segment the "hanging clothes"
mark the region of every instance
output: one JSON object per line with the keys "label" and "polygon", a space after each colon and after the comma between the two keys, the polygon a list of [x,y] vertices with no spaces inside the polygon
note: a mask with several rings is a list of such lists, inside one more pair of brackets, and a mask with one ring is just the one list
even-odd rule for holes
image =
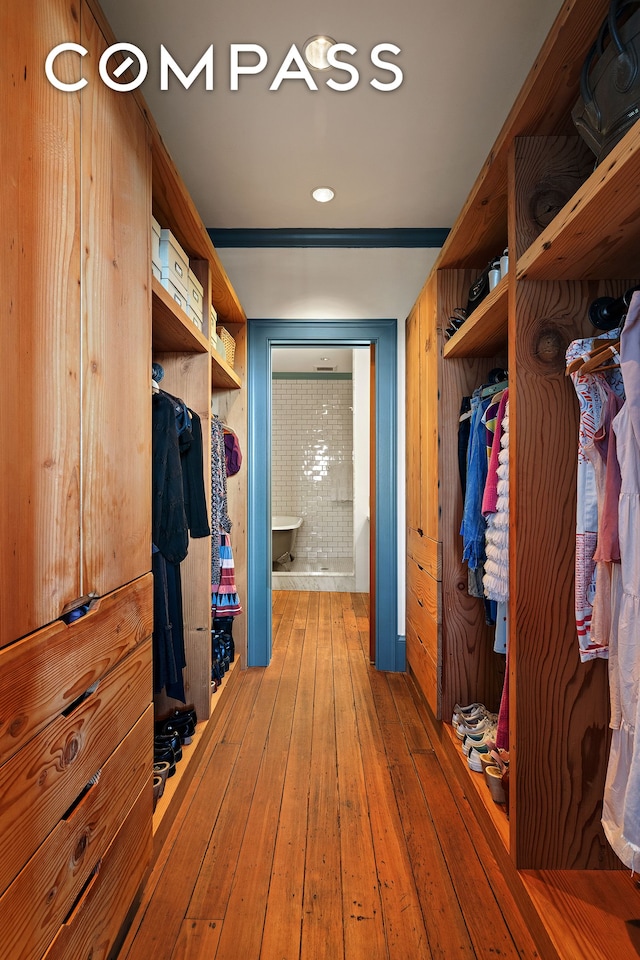
{"label": "hanging clothes", "polygon": [[[578,442],[575,583],[575,615],[580,657],[583,662],[597,658],[606,658],[608,654],[607,646],[591,640],[591,622],[595,589],[596,567],[594,556],[597,542],[598,516],[597,489],[593,465],[585,451],[586,445],[591,444],[602,415],[603,394],[599,386],[602,381],[603,374],[585,373],[579,369],[569,373],[578,398],[580,414]],[[572,341],[566,352],[567,365],[579,357],[587,357],[594,346],[595,340],[617,339],[617,331],[610,331],[597,338],[589,338]],[[624,385],[620,370],[614,370],[606,375],[611,389],[620,396],[624,396]]]}
{"label": "hanging clothes", "polygon": [[[228,513],[227,490],[227,464],[229,456],[225,434],[228,430],[216,414],[212,418],[211,432],[212,444],[211,469],[212,499],[212,520],[211,527],[212,549],[211,584],[212,596],[212,618],[234,617],[241,613],[242,609],[235,582],[235,573],[230,534],[232,525]],[[231,447],[231,464],[238,467],[239,444],[232,440]]]}
{"label": "hanging clothes", "polygon": [[180,400],[160,390],[152,395],[152,564],[154,596],[153,663],[153,690],[157,693],[164,689],[170,697],[186,702],[182,671],[186,665],[180,563],[187,556],[189,538],[210,537],[203,473],[203,451],[200,419]]}
{"label": "hanging clothes", "polygon": [[620,339],[621,370],[626,398],[625,404],[613,421],[621,478],[618,521],[619,526],[620,566],[615,565],[614,588],[612,595],[612,630],[609,669],[612,711],[611,724],[613,728],[611,748],[606,779],[602,821],[606,836],[618,857],[635,872],[640,868],[640,738],[635,735],[640,719],[640,644],[638,640],[640,625],[640,294],[634,292]]}

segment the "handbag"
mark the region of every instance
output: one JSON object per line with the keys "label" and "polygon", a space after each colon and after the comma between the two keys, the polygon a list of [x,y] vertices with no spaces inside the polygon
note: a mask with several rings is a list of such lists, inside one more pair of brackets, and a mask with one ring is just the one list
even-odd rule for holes
{"label": "handbag", "polygon": [[467,317],[471,314],[476,307],[483,301],[488,294],[490,289],[489,284],[489,272],[492,267],[493,260],[471,285],[468,294],[468,299],[466,309],[466,313]]}
{"label": "handbag", "polygon": [[596,164],[602,161],[640,116],[640,3],[627,0],[611,0],[607,17],[603,22],[598,35],[583,64],[580,79],[580,96],[572,111],[572,119],[579,134],[596,156]]}

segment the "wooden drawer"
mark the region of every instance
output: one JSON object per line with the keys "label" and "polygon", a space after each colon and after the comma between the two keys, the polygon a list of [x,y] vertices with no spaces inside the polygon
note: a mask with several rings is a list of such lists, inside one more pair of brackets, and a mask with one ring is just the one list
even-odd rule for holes
{"label": "wooden drawer", "polygon": [[142,882],[152,849],[152,789],[150,780],[139,795],[125,822],[100,863],[99,868],[89,882],[42,960],[107,960]]}
{"label": "wooden drawer", "polygon": [[96,601],[92,609],[82,618],[70,625],[59,620],[16,643],[0,650],[0,767],[51,721],[69,708],[85,691],[106,674],[152,633],[153,583],[151,575],[146,576]]}
{"label": "wooden drawer", "polygon": [[105,676],[91,694],[55,719],[0,768],[0,850],[0,892],[5,889],[74,803],[87,783],[106,761],[150,704],[152,684],[151,638],[141,644]]}
{"label": "wooden drawer", "polygon": [[7,960],[40,960],[79,897],[143,789],[148,791],[153,759],[153,709],[151,705],[102,768],[98,782],[94,784],[59,822],[0,899],[0,927],[3,931],[3,957]]}
{"label": "wooden drawer", "polygon": [[426,612],[435,623],[441,623],[441,596],[440,583],[431,576],[415,561],[409,558],[407,562],[407,591],[418,606]]}
{"label": "wooden drawer", "polygon": [[416,563],[436,580],[440,581],[442,577],[442,543],[423,535],[410,527],[407,532],[407,553]]}
{"label": "wooden drawer", "polygon": [[407,658],[409,666],[415,675],[424,695],[436,716],[438,715],[441,690],[441,622],[440,584],[409,558],[407,565],[407,607],[406,616]]}

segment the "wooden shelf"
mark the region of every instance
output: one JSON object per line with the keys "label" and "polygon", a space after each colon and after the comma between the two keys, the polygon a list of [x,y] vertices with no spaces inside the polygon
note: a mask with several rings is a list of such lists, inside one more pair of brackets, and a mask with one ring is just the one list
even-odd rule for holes
{"label": "wooden shelf", "polygon": [[211,347],[212,363],[212,385],[213,389],[239,389],[243,386],[240,378],[233,369],[221,355]]}
{"label": "wooden shelf", "polygon": [[174,776],[166,780],[164,792],[157,803],[153,816],[154,849],[156,856],[161,848],[175,815],[175,811],[180,805],[194,776],[198,761],[215,728],[219,715],[225,703],[232,694],[240,679],[240,661],[237,656],[223,679],[222,685],[211,698],[210,717],[206,720],[198,723],[192,743],[183,747],[183,756],[177,765]]}
{"label": "wooden shelf", "polygon": [[444,358],[476,357],[491,357],[507,346],[508,306],[508,274],[497,285],[458,330],[454,336],[444,344],[443,354]]}
{"label": "wooden shelf", "polygon": [[570,0],[562,8],[516,100],[436,261],[435,269],[478,265],[494,256],[506,246],[507,222],[507,160],[509,150],[514,138],[522,136],[545,136],[576,133],[569,117],[579,84],[581,66],[608,10],[608,0],[593,0],[588,4]]}
{"label": "wooden shelf", "polygon": [[447,753],[453,764],[459,779],[468,797],[470,803],[480,823],[489,821],[504,845],[505,849],[509,851],[509,821],[506,814],[504,805],[496,804],[493,800],[484,779],[484,775],[470,770],[466,758],[461,750],[461,745],[451,724],[442,723],[442,741]]}
{"label": "wooden shelf", "polygon": [[638,122],[582,185],[549,225],[537,238],[518,260],[516,272],[517,279],[624,279],[638,275],[638,251],[640,244],[640,218],[629,216],[629,211],[635,210],[640,183],[640,122]]}
{"label": "wooden shelf", "polygon": [[208,353],[210,348],[206,338],[173,299],[170,294],[154,276],[152,282],[152,312],[153,316],[152,333],[152,345],[154,351],[163,352],[187,352]]}

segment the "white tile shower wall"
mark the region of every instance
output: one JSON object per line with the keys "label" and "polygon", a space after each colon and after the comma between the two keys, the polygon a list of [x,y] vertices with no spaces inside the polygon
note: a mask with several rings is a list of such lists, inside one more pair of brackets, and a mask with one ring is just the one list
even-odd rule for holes
{"label": "white tile shower wall", "polygon": [[303,380],[275,379],[272,383],[272,508],[274,515],[281,514],[301,516],[304,522],[298,532],[296,544],[296,558],[313,562],[317,560],[353,557],[353,453],[352,380]]}

